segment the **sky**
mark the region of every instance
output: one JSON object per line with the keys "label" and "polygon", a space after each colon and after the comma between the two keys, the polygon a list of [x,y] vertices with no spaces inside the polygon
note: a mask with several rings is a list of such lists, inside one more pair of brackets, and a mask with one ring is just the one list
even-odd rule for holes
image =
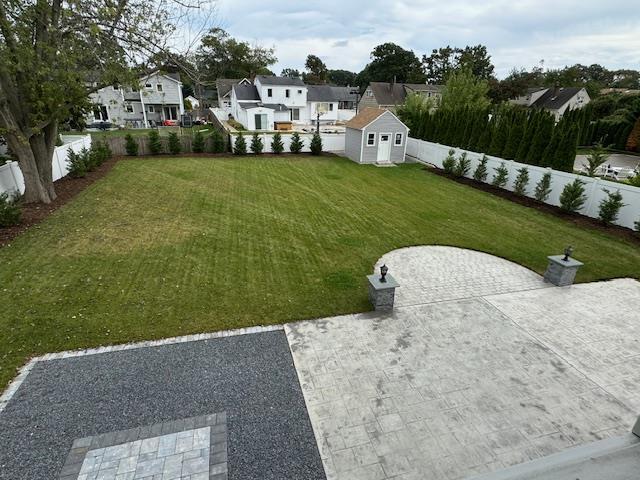
{"label": "sky", "polygon": [[365,66],[374,47],[385,42],[393,42],[413,51],[419,58],[442,46],[486,45],[499,78],[506,76],[513,67],[530,69],[544,61],[544,68],[555,68],[578,63],[587,64],[598,63],[610,69],[626,68],[640,69],[640,0],[445,0],[280,0],[268,2],[261,0],[219,0],[216,23],[238,39],[275,48],[279,62],[270,69],[279,74],[284,67],[303,69],[306,56],[311,53],[319,56],[330,69],[345,69],[358,72]]}

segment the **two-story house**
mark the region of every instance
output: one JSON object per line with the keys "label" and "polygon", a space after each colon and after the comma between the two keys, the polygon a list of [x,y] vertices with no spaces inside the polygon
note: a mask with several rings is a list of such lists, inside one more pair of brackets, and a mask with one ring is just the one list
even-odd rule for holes
{"label": "two-story house", "polygon": [[178,122],[184,111],[184,104],[182,94],[182,84],[178,74],[154,72],[141,78],[139,87],[135,88],[116,85],[103,88],[89,95],[94,108],[86,119],[89,124],[97,122],[108,122],[118,126],[127,126],[135,128]]}
{"label": "two-story house", "polygon": [[417,94],[433,99],[437,102],[441,99],[443,85],[416,84],[389,82],[370,82],[363,94],[358,105],[359,110],[366,108],[380,108],[395,111],[398,106],[404,104],[406,97],[411,94]]}
{"label": "two-story house", "polygon": [[556,121],[560,120],[565,112],[585,106],[590,102],[590,97],[585,88],[575,87],[555,87],[553,88],[539,87],[529,89],[522,95],[514,99],[510,100],[510,102],[517,105],[522,105],[531,108],[537,108],[546,110],[555,116]]}

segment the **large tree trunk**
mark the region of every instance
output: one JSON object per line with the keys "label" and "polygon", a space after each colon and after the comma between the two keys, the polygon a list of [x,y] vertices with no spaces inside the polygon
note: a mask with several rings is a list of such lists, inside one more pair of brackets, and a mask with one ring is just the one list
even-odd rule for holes
{"label": "large tree trunk", "polygon": [[26,141],[23,135],[10,132],[6,134],[6,140],[11,151],[16,156],[25,181],[25,190],[23,198],[25,203],[51,203],[56,197],[52,176],[52,161],[57,135],[57,124],[53,122],[38,133],[33,135]]}

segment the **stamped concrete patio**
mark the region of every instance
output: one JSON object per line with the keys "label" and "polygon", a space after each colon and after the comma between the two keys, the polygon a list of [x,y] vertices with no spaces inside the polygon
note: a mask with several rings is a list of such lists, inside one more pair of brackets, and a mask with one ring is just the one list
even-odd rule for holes
{"label": "stamped concrete patio", "polygon": [[392,314],[360,314],[289,324],[286,330],[328,479],[457,479],[527,461],[591,441],[628,433],[640,409],[640,284],[633,280],[619,280],[552,289],[536,274],[510,262],[481,253],[445,247],[415,247],[388,253],[381,260],[400,283],[398,306]]}

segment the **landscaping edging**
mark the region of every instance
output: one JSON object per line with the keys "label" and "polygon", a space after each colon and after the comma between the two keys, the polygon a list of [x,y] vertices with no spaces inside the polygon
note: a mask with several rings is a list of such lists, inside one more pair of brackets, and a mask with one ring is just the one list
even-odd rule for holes
{"label": "landscaping edging", "polygon": [[597,219],[576,213],[569,213],[564,211],[559,207],[538,201],[530,197],[518,195],[511,191],[494,186],[490,184],[478,182],[472,179],[464,177],[459,177],[446,173],[442,170],[436,167],[430,167],[424,166],[423,170],[473,188],[484,191],[527,207],[551,214],[557,217],[570,222],[582,228],[590,228],[611,234],[623,239],[636,243],[640,246],[640,235],[630,229],[617,225],[605,226],[602,222]]}

